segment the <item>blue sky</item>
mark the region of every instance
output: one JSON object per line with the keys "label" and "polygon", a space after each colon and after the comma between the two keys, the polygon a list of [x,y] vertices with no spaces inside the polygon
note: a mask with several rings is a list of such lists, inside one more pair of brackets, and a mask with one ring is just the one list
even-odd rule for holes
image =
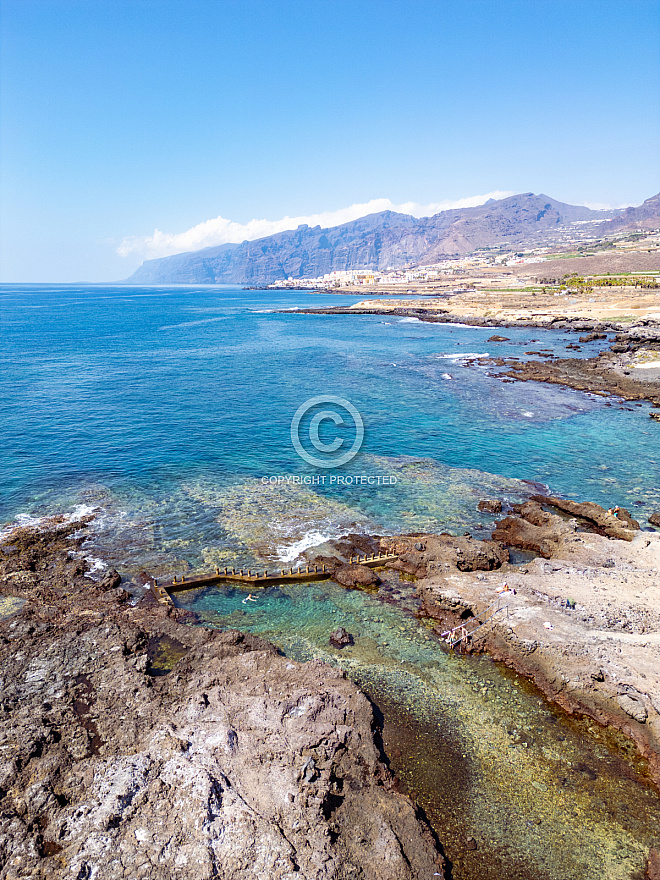
{"label": "blue sky", "polygon": [[[542,192],[572,204],[638,204],[660,189],[660,4],[648,0],[331,0],[3,0],[0,24],[2,44],[2,281],[99,281],[126,278],[145,257],[235,233],[241,238],[271,228],[249,222],[316,216],[342,219],[373,200],[436,207],[495,192]],[[186,232],[220,216],[199,234]]]}

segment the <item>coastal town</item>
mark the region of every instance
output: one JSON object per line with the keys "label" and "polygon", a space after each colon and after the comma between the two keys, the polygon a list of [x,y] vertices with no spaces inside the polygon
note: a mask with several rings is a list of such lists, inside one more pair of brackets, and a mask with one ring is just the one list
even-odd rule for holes
{"label": "coastal town", "polygon": [[[602,255],[632,258],[639,254],[660,256],[660,228],[640,228],[621,235],[601,239],[589,234],[589,227],[596,221],[575,221],[562,237],[561,247],[557,247],[557,241],[515,251],[505,247],[485,247],[463,257],[450,257],[434,264],[377,270],[368,268],[337,270],[315,277],[299,278],[291,276],[268,284],[269,289],[302,289],[347,290],[369,287],[385,291],[389,288],[398,289],[422,285],[434,287],[455,286],[462,289],[476,279],[489,284],[523,287],[537,276],[540,265],[551,275],[557,265],[563,266],[565,261]],[[656,268],[655,277],[660,277],[660,263]],[[526,267],[534,267],[528,273]]]}

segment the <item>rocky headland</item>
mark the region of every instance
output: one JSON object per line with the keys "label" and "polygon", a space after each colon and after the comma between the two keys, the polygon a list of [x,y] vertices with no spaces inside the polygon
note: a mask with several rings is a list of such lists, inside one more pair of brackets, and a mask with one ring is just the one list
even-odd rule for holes
{"label": "rocky headland", "polygon": [[0,877],[5,878],[246,878],[420,878],[444,876],[443,857],[435,837],[411,800],[399,792],[380,746],[372,704],[342,672],[318,662],[299,664],[281,656],[272,645],[254,636],[187,625],[188,613],[158,605],[149,592],[137,605],[114,570],[97,583],[86,576],[87,566],[79,551],[86,522],[52,522],[39,529],[19,529],[6,537],[0,549],[0,586],[5,617],[0,620],[2,675],[0,785]]}

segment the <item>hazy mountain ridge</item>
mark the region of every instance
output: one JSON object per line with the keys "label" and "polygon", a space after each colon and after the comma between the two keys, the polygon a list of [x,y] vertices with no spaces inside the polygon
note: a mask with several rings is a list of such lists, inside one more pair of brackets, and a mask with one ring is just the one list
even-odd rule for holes
{"label": "hazy mountain ridge", "polygon": [[601,234],[618,231],[629,225],[658,221],[660,217],[660,197],[655,196],[636,209],[601,211],[562,203],[542,194],[525,193],[471,208],[447,210],[424,219],[389,211],[369,215],[333,228],[303,226],[256,240],[207,248],[203,250],[147,261],[126,281],[133,283],[233,283],[259,285],[288,278],[312,278],[337,270],[366,269],[379,270],[438,262],[443,259],[464,255],[483,247],[528,245],[561,230],[575,221],[602,220],[594,228]]}

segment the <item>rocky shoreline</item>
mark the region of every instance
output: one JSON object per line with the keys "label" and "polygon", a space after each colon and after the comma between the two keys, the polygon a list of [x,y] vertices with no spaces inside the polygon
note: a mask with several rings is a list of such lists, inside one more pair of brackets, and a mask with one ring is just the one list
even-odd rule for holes
{"label": "rocky shoreline", "polygon": [[[649,780],[660,789],[660,586],[656,580],[660,564],[660,534],[642,530],[626,511],[608,512],[597,506],[538,496],[496,521],[491,541],[447,535],[417,535],[382,538],[381,549],[400,554],[399,560],[387,565],[417,578],[417,592],[422,601],[421,615],[430,621],[439,637],[463,626],[468,636],[456,650],[487,653],[536,683],[543,693],[569,713],[589,716],[602,725],[615,728],[636,745]],[[516,564],[509,562],[509,549],[525,552],[529,561]],[[502,609],[488,624],[471,635],[493,612],[494,602]],[[488,502],[495,512],[502,504],[494,498]]]}
{"label": "rocky shoreline", "polygon": [[347,307],[343,306],[320,308],[300,308],[286,314],[351,315],[374,315],[416,318],[423,322],[466,325],[478,327],[496,327],[511,328],[515,327],[572,330],[577,332],[626,333],[642,328],[648,328],[650,332],[660,331],[660,323],[649,318],[643,318],[626,321],[587,318],[583,316],[575,317],[560,314],[554,315],[531,312],[519,317],[498,317],[494,315],[474,315],[451,311],[438,306],[397,306],[384,302],[381,306],[366,304]]}
{"label": "rocky shoreline", "polygon": [[[577,344],[568,347],[580,348],[579,344],[613,336],[611,347],[594,358],[557,358],[547,354],[542,361],[534,360],[519,361],[515,358],[482,358],[474,361],[481,365],[490,365],[508,370],[497,373],[500,378],[522,381],[538,381],[606,396],[613,396],[632,401],[647,401],[660,409],[660,325],[648,318],[636,322],[598,321],[560,316],[539,318],[531,315],[515,320],[481,316],[453,314],[438,308],[338,308],[300,310],[295,314],[380,315],[415,318],[423,322],[456,324],[494,328],[535,327],[583,334]],[[659,413],[651,416],[660,421]]]}
{"label": "rocky shoreline", "polygon": [[[644,528],[623,508],[606,510],[596,504],[538,495],[523,504],[510,506],[498,498],[484,499],[479,508],[495,515],[491,540],[445,534],[414,534],[364,540],[336,542],[338,554],[344,557],[359,552],[386,551],[400,556],[385,566],[414,579],[421,606],[418,616],[428,622],[437,636],[460,653],[485,654],[533,682],[546,698],[572,717],[591,719],[610,734],[612,745],[629,760],[628,771],[660,791],[660,532],[660,512],[651,515]],[[648,855],[645,878],[660,879],[660,838]],[[373,583],[365,578],[365,587],[373,589]],[[351,586],[358,586],[357,572]]]}
{"label": "rocky shoreline", "polygon": [[52,522],[39,529],[19,529],[6,537],[0,548],[0,587],[7,616],[0,620],[0,651],[2,655],[2,756],[0,760],[0,876],[9,880],[20,877],[139,878],[267,877],[272,878],[420,878],[445,876],[442,849],[428,825],[411,800],[399,792],[381,748],[372,704],[342,672],[318,662],[299,664],[281,656],[272,645],[252,635],[185,625],[188,613],[159,606],[149,593],[135,606],[114,571],[97,583],[86,577],[87,565],[78,552],[87,522]]}
{"label": "rocky shoreline", "polygon": [[[382,750],[372,705],[340,671],[318,662],[294,663],[256,635],[200,628],[189,611],[158,605],[149,591],[136,605],[114,570],[95,583],[80,552],[87,522],[56,522],[12,532],[0,547],[0,592],[15,611],[0,621],[0,648],[3,662],[0,857],[3,877],[126,877],[251,876],[256,863],[264,877],[409,878],[446,875],[442,848],[418,808],[400,792]],[[526,677],[563,710],[618,732],[617,748],[630,753],[630,769],[660,789],[660,535],[635,521],[627,511],[538,495],[512,508],[498,498],[484,499],[480,506],[495,517],[490,541],[450,535],[349,536],[337,542],[333,555],[309,558],[333,566],[335,580],[346,587],[373,589],[380,579],[373,569],[341,564],[351,555],[384,550],[400,554],[387,567],[414,579],[423,618],[445,642],[450,629],[467,635],[454,650],[487,654]],[[339,629],[329,635],[339,649],[352,641],[352,634]],[[650,852],[646,877],[655,880],[659,853]],[[494,602],[502,610],[489,620]]]}

